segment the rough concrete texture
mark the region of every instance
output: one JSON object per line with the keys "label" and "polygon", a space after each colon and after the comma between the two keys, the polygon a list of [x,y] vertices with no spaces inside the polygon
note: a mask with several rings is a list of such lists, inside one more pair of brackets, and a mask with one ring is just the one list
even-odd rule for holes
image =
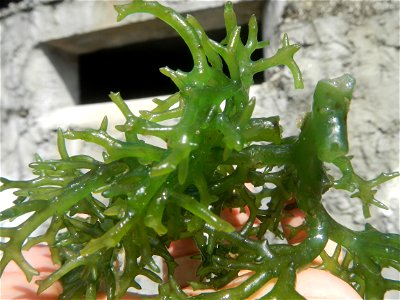
{"label": "rough concrete texture", "polygon": [[[291,77],[287,69],[277,68],[267,73],[268,81],[253,88],[252,92],[257,98],[256,116],[281,115],[285,136],[299,133],[296,124],[304,112],[309,110],[315,85],[319,79],[336,77],[344,73],[352,73],[358,81],[348,120],[351,151],[354,167],[361,175],[370,178],[384,172],[399,170],[399,1],[271,1],[266,5],[263,20],[264,34],[272,43],[266,50],[266,55],[271,56],[279,47],[282,33],[287,32],[291,41],[301,43],[303,47],[295,57],[303,73],[305,90],[294,90]],[[66,126],[74,113],[69,108],[63,113],[62,108],[76,105],[78,87],[76,54],[83,53],[94,37],[91,33],[95,31],[109,30],[148,20],[148,15],[137,15],[119,24],[115,23],[115,13],[109,2],[67,0],[63,1],[26,1],[0,12],[1,72],[1,175],[12,178],[26,178],[30,174],[27,166],[36,152],[47,158],[57,157],[55,146],[55,133],[50,124]],[[376,197],[386,204],[391,210],[373,209],[372,223],[382,231],[400,232],[399,219],[399,179],[383,185]],[[343,223],[354,228],[363,228],[361,209],[358,199],[350,199],[347,193],[335,193],[326,198],[325,204],[331,213]],[[187,1],[169,1],[181,11],[188,11],[220,5],[222,1]],[[85,36],[74,47],[63,53],[57,50],[65,39]],[[98,126],[104,114],[97,111],[91,118],[86,114],[87,125]],[[104,47],[121,46],[121,38],[106,40]],[[107,112],[110,120],[115,116]],[[207,20],[199,20],[207,25]],[[83,145],[76,145],[75,150]],[[83,125],[71,124],[77,127]]]}
{"label": "rough concrete texture", "polygon": [[[174,30],[149,22],[152,18],[146,14],[135,14],[119,23],[116,22],[116,13],[113,7],[114,3],[125,3],[130,1],[115,1],[43,0],[33,1],[25,0],[0,11],[1,51],[1,169],[3,176],[18,178],[29,176],[29,172],[26,167],[36,151],[46,156],[48,149],[51,155],[55,155],[48,143],[50,139],[54,142],[54,135],[41,133],[37,123],[38,118],[50,113],[56,108],[74,105],[78,102],[78,68],[77,55],[95,50],[120,46],[135,41],[143,41],[151,37],[156,38],[170,34]],[[223,0],[210,1],[160,1],[180,11],[200,11],[205,8],[222,7]],[[208,18],[207,14],[203,14],[204,24],[212,23],[215,19],[222,20],[222,18]],[[138,25],[141,29],[133,32]]]}
{"label": "rough concrete texture", "polygon": [[[271,46],[266,52],[269,57],[279,45],[279,39],[285,31],[291,40],[304,46],[295,57],[303,73],[305,88],[300,91],[292,88],[290,75],[286,69],[273,71],[268,73],[269,80],[257,89],[259,109],[256,114],[278,114],[282,116],[282,123],[287,136],[298,132],[296,124],[302,112],[310,109],[313,89],[320,78],[333,78],[345,73],[354,74],[357,84],[348,118],[348,130],[353,166],[361,176],[370,179],[381,173],[399,170],[399,49],[399,1],[271,1],[267,7],[266,16],[272,23],[266,22],[264,32],[267,38],[271,38]],[[390,232],[400,232],[399,213],[400,178],[382,185],[375,197],[388,206],[389,210],[372,208],[372,216],[368,221],[381,231]],[[349,193],[339,192],[328,192],[324,202],[325,208],[341,223],[355,229],[363,229],[365,222],[359,200],[349,197]],[[385,299],[399,299],[400,294],[396,292],[388,292]],[[399,273],[391,271],[389,277],[399,279]]]}
{"label": "rough concrete texture", "polygon": [[[261,109],[256,113],[278,114],[282,116],[282,121],[286,136],[297,132],[296,123],[301,116],[301,112],[308,111],[310,107],[313,89],[320,78],[333,78],[345,73],[352,73],[357,80],[357,84],[348,119],[349,129],[349,137],[354,166],[360,175],[370,178],[382,172],[399,170],[399,34],[399,2],[341,1],[297,1],[291,2],[273,1],[267,7],[266,18],[273,20],[273,24],[266,22],[265,34],[271,39],[271,45],[267,50],[267,55],[271,55],[279,45],[282,33],[288,33],[290,40],[303,46],[295,57],[302,71],[305,85],[304,90],[293,90],[290,75],[286,69],[273,71],[267,74],[269,80],[260,88],[259,103]],[[383,185],[376,197],[390,207],[390,212],[373,208],[373,216],[370,221],[381,230],[399,232],[399,179]],[[355,199],[348,199],[348,195],[333,193],[325,202],[326,207],[344,224],[357,228],[362,228],[364,223],[362,216],[360,203]]]}

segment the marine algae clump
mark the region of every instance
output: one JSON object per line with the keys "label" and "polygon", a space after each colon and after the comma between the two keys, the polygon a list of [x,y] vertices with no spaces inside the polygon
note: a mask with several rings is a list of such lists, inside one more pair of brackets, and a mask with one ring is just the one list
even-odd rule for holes
{"label": "marine algae clump", "polygon": [[[171,242],[184,238],[193,238],[198,248],[201,261],[197,271],[201,280],[191,283],[193,288],[221,288],[237,276],[241,269],[253,270],[254,274],[237,287],[208,294],[207,299],[245,299],[271,279],[277,278],[277,284],[265,297],[288,299],[303,298],[294,289],[296,271],[308,265],[319,255],[323,258],[320,266],[347,282],[365,299],[382,299],[387,290],[400,290],[400,282],[384,278],[381,274],[382,268],[391,267],[400,270],[400,235],[380,233],[368,223],[363,231],[353,231],[337,223],[326,211],[321,202],[324,193],[330,189],[344,189],[362,202],[364,215],[368,218],[370,205],[386,208],[373,197],[378,185],[398,175],[398,173],[382,174],[371,180],[364,180],[353,171],[348,151],[346,119],[355,83],[354,77],[347,74],[335,79],[320,81],[316,87],[312,109],[305,117],[299,136],[282,138],[279,117],[251,118],[256,99],[248,97],[254,74],[282,64],[289,68],[293,76],[295,88],[303,88],[301,73],[293,57],[301,46],[291,43],[285,34],[280,48],[273,57],[251,60],[253,52],[268,45],[266,41],[257,41],[257,23],[254,16],[249,19],[247,42],[242,42],[232,3],[226,3],[224,12],[226,36],[220,43],[210,39],[193,16],[185,17],[156,2],[139,0],[125,5],[116,6],[119,20],[138,12],[150,13],[172,27],[186,43],[193,58],[193,69],[188,72],[164,68],[160,71],[172,80],[179,91],[164,100],[154,99],[157,108],[134,115],[117,92],[109,96],[127,120],[116,128],[125,134],[125,140],[119,140],[107,134],[107,117],[103,119],[99,129],[58,131],[59,160],[44,160],[38,156],[30,165],[36,178],[26,181],[13,181],[2,178],[1,190],[16,189],[14,206],[0,213],[0,220],[8,220],[30,213],[34,213],[18,227],[1,229],[1,236],[10,239],[2,244],[1,272],[11,260],[16,262],[29,280],[38,272],[26,262],[21,252],[41,243],[49,244],[53,261],[62,266],[40,283],[39,293],[60,279],[65,289],[60,299],[95,299],[100,287],[106,291],[109,299],[120,299],[130,287],[141,288],[135,279],[140,274],[160,284],[158,297],[164,299],[187,299],[173,276],[176,263],[167,250]],[[280,220],[285,216],[285,206],[290,199],[305,213],[305,222],[299,229],[307,231],[307,237],[298,246],[269,243],[264,234],[268,231],[281,238]],[[78,139],[99,145],[104,149],[103,162],[85,155],[69,156],[64,139]],[[246,206],[249,210],[249,220],[238,232],[232,225],[219,217],[222,209]],[[169,280],[164,284],[158,274],[159,268],[153,259],[154,254],[162,257],[168,266]],[[166,142],[167,148],[160,148],[140,140],[138,135],[154,136]],[[50,225],[42,235],[30,237],[31,233],[50,218]],[[339,244],[331,257],[323,250],[329,239]],[[325,163],[335,164],[342,174],[339,179],[330,175]],[[245,183],[260,187],[258,192],[250,191]],[[166,125],[161,121],[177,119],[176,125]],[[346,250],[342,261],[338,257],[341,250]],[[260,206],[263,199],[269,201],[266,207]],[[100,202],[98,194],[108,200]],[[252,226],[257,218],[260,226]],[[123,253],[123,264],[118,262]]]}

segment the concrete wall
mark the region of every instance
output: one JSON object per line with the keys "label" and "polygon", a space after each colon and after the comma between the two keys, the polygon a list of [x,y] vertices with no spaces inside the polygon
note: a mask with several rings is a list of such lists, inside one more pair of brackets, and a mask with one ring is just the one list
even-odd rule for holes
{"label": "concrete wall", "polygon": [[[38,124],[38,119],[51,114],[55,109],[75,105],[78,100],[78,69],[77,55],[100,49],[119,46],[151,37],[156,38],[160,35],[172,34],[166,27],[156,27],[149,15],[137,14],[119,23],[116,22],[116,14],[110,1],[25,1],[2,11],[0,16],[1,34],[1,136],[2,143],[1,152],[1,163],[3,176],[18,178],[28,176],[27,165],[32,159],[34,153],[38,152],[44,155],[55,155],[53,150],[54,134],[43,132]],[[173,1],[173,6],[180,11],[199,10],[205,7],[221,6],[222,1],[179,2]],[[134,29],[138,27],[142,30]]]}
{"label": "concrete wall", "polygon": [[[271,55],[279,46],[282,33],[287,32],[291,40],[304,45],[296,57],[304,76],[305,90],[294,90],[288,70],[276,68],[267,74],[267,81],[253,89],[258,99],[256,116],[281,114],[285,135],[297,134],[296,122],[309,107],[312,99],[312,92],[318,80],[327,77],[331,78],[349,72],[357,78],[357,86],[349,117],[349,133],[354,165],[360,174],[369,178],[380,173],[399,169],[399,34],[399,2],[301,1],[294,2],[272,1],[265,6],[263,19],[264,35],[271,40],[271,46],[266,49],[266,55]],[[171,34],[166,30],[154,33],[146,29],[156,27],[148,15],[136,15],[119,24],[115,22],[116,15],[109,1],[72,1],[39,1],[31,8],[28,1],[1,12],[1,168],[2,176],[17,178],[29,176],[28,164],[36,152],[45,157],[57,157],[54,144],[54,129],[58,126],[67,127],[69,122],[78,127],[77,115],[58,112],[57,119],[53,116],[59,108],[75,106],[78,98],[77,55],[106,47],[114,47],[135,41]],[[399,231],[397,192],[399,180],[384,185],[377,197],[392,208],[394,212],[375,211],[372,221],[383,231]],[[328,208],[339,215],[346,224],[361,225],[360,208],[358,200],[336,201],[337,195],[326,203]],[[169,1],[180,11],[200,12],[207,7],[221,7],[222,1]],[[198,19],[209,28],[216,19],[222,20],[221,11],[216,10],[217,18],[210,18],[208,13],[199,14]],[[86,114],[84,126],[97,126],[103,115],[95,113],[90,117]],[[45,120],[58,120],[52,123]]]}
{"label": "concrete wall", "polygon": [[[283,116],[283,124],[289,135],[296,131],[296,119],[305,111],[309,110],[313,89],[320,78],[333,78],[345,73],[352,73],[357,81],[356,89],[348,118],[349,136],[353,164],[359,174],[369,179],[383,172],[399,170],[399,12],[399,1],[293,1],[289,2],[273,1],[268,5],[265,18],[269,20],[275,20],[273,24],[265,23],[267,36],[272,37],[271,46],[266,53],[272,53],[279,43],[279,37],[282,32],[287,32],[291,41],[299,43],[304,47],[295,55],[304,77],[305,90],[293,90],[287,70],[270,74],[270,80],[263,85],[262,91],[272,91],[272,101],[261,102],[261,106]],[[390,212],[374,208],[371,222],[381,230],[399,232],[399,179],[385,184],[378,193],[377,198],[389,206]],[[334,193],[325,203],[328,209],[345,224],[357,228],[362,228],[364,224],[359,203],[356,199],[341,200],[345,195]]]}

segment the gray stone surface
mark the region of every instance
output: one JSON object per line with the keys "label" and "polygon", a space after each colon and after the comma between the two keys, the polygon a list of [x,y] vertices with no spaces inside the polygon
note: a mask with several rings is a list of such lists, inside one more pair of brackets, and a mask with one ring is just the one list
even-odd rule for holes
{"label": "gray stone surface", "polygon": [[[296,125],[302,113],[310,109],[313,90],[318,80],[324,78],[333,78],[345,73],[352,73],[357,81],[356,89],[348,118],[351,153],[354,157],[352,161],[359,174],[367,178],[371,178],[383,172],[399,170],[399,35],[394,33],[399,33],[399,2],[395,1],[292,1],[272,1],[267,8],[265,17],[274,21],[266,24],[265,33],[271,40],[271,47],[267,49],[267,55],[271,55],[279,45],[282,33],[288,33],[290,40],[303,46],[295,57],[303,73],[305,88],[301,90],[293,90],[291,77],[287,69],[273,71],[267,74],[269,80],[263,84],[259,92],[258,102],[259,108],[258,114],[278,114],[282,116],[282,122],[286,136],[298,132]],[[373,209],[373,215],[370,221],[382,231],[399,232],[399,179],[385,184],[377,194],[377,198],[386,204],[391,210]],[[362,209],[357,199],[349,199],[347,194],[332,193],[325,202],[326,207],[343,223],[354,228],[362,228],[364,223],[360,213]]]}
{"label": "gray stone surface", "polygon": [[[266,38],[271,38],[271,47],[265,52],[271,56],[279,44],[282,33],[287,32],[291,41],[299,43],[304,46],[295,57],[303,73],[305,88],[300,91],[292,89],[290,76],[287,70],[275,70],[266,74],[270,79],[255,91],[259,98],[257,114],[278,114],[282,116],[282,123],[287,135],[295,134],[298,130],[296,124],[302,112],[308,110],[311,103],[313,89],[319,79],[336,77],[344,73],[351,73],[358,80],[348,119],[349,138],[354,167],[360,175],[369,179],[383,172],[399,170],[399,65],[399,2],[395,1],[271,1],[266,10],[266,16],[272,23],[265,22]],[[390,210],[372,208],[372,217],[367,220],[382,232],[400,232],[399,213],[400,178],[382,185],[375,197],[384,203]],[[359,200],[349,197],[349,193],[339,192],[328,192],[324,201],[325,208],[341,223],[355,229],[363,229],[365,222]],[[399,299],[400,293],[391,291],[385,295],[385,299]],[[389,278],[400,278],[399,272],[392,270],[383,273]]]}
{"label": "gray stone surface", "polygon": [[[39,135],[40,129],[37,123],[38,118],[51,112],[56,108],[71,106],[77,104],[78,92],[77,55],[90,51],[123,45],[152,38],[171,35],[172,30],[155,22],[148,14],[135,14],[117,24],[113,3],[126,3],[130,1],[90,1],[68,0],[63,1],[47,0],[25,0],[0,11],[1,49],[1,170],[3,176],[18,178],[30,176],[26,166],[32,159],[34,153],[39,152],[44,155],[56,155],[47,142],[54,142],[54,136],[51,132]],[[198,15],[207,26],[213,26],[215,22],[222,22],[221,8],[224,0],[213,0],[209,1],[160,1],[182,12],[190,11]],[[212,17],[203,10],[212,7],[220,8],[218,18]],[[258,5],[256,0],[253,5]]]}

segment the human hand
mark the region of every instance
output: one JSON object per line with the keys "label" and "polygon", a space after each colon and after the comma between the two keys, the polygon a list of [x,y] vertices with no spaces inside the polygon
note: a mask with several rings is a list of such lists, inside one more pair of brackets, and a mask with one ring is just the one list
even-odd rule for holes
{"label": "human hand", "polygon": [[[63,290],[61,283],[57,282],[44,291],[39,295],[37,294],[38,284],[34,281],[44,279],[59,268],[58,266],[53,264],[49,248],[45,244],[32,247],[29,251],[23,251],[25,259],[35,268],[40,272],[40,275],[34,276],[32,280],[28,282],[23,272],[14,261],[10,262],[5,269],[1,278],[0,293],[0,300],[10,300],[14,299],[23,300],[56,300]],[[123,298],[123,300],[137,300],[141,297],[131,294],[126,294]],[[103,300],[108,299],[104,293],[99,293],[97,299],[98,300]]]}
{"label": "human hand", "polygon": [[[348,284],[339,278],[324,270],[315,269],[311,266],[298,272],[296,278],[296,291],[307,299],[323,299],[327,300],[350,299],[362,299],[358,293]],[[300,230],[294,235],[291,235],[290,228],[301,226],[305,219],[305,214],[299,208],[295,208],[288,211],[287,216],[281,220],[282,227],[289,244],[297,244],[302,242],[307,236],[307,232]],[[224,210],[221,217],[233,224],[238,229],[242,227],[248,219],[249,211],[246,206],[245,212],[240,212],[240,208],[235,208],[231,210]],[[191,240],[184,240],[172,246],[172,250],[183,255],[177,259],[185,262],[189,260],[189,256],[195,254],[195,251],[190,254],[190,250],[197,249]],[[236,278],[223,288],[223,289],[236,287],[248,279],[254,273],[247,270],[242,270]],[[195,269],[190,273],[184,264],[177,268],[177,274],[183,285],[187,281],[195,279]],[[248,299],[256,299],[260,298],[272,290],[276,282],[276,278],[268,282]],[[215,290],[198,290],[194,291],[191,287],[184,287],[184,292],[190,296],[193,296],[209,292],[213,292]],[[337,246],[334,242],[328,241],[325,250],[331,256]],[[323,261],[318,256],[313,262],[316,266]],[[186,249],[186,252],[178,252],[180,249]],[[259,223],[256,220],[255,224]]]}
{"label": "human hand", "polygon": [[[62,292],[62,285],[58,282],[38,296],[36,292],[38,287],[35,281],[44,278],[57,269],[57,266],[52,263],[49,249],[45,246],[35,246],[31,250],[24,252],[25,258],[40,272],[40,276],[35,276],[31,282],[27,282],[23,273],[15,263],[13,262],[8,265],[1,280],[1,299],[17,299],[21,300],[44,299],[57,299],[58,295]],[[307,299],[361,299],[361,297],[345,282],[326,271],[310,268],[300,271],[297,275],[296,286],[296,290]],[[195,279],[195,271],[200,261],[189,258],[197,252],[197,247],[191,239],[177,241],[172,243],[169,249],[172,256],[174,256],[178,264],[175,275],[179,283],[185,286],[186,282]],[[225,210],[221,215],[239,229],[245,223],[248,217],[246,213],[241,213],[239,209]],[[304,217],[299,210],[292,211],[292,215],[283,220],[282,225],[284,229],[288,225],[295,227],[299,226],[303,222]],[[243,270],[236,279],[229,283],[225,288],[232,288],[240,284],[252,275],[251,271]],[[256,299],[268,293],[273,287],[277,280],[271,280],[262,287],[256,294],[252,295],[249,299]],[[212,292],[212,290],[200,290],[194,291],[187,286],[182,289],[190,296],[208,292]],[[307,236],[302,233],[301,236],[293,237],[296,239],[289,241],[299,243]],[[123,299],[140,299],[140,295],[126,294]],[[325,250],[329,253],[334,250],[335,244],[330,242]],[[106,299],[106,294],[99,294],[97,299],[102,300]]]}
{"label": "human hand", "polygon": [[44,246],[36,246],[27,251],[23,251],[24,256],[29,263],[40,272],[40,275],[36,276],[28,283],[23,272],[13,260],[7,265],[1,278],[1,289],[0,298],[5,300],[14,299],[22,300],[45,299],[57,299],[58,295],[62,292],[62,288],[61,283],[57,282],[39,295],[37,293],[38,286],[35,282],[36,280],[40,280],[45,278],[53,272],[59,267],[53,264],[50,253],[49,248],[43,245]]}

